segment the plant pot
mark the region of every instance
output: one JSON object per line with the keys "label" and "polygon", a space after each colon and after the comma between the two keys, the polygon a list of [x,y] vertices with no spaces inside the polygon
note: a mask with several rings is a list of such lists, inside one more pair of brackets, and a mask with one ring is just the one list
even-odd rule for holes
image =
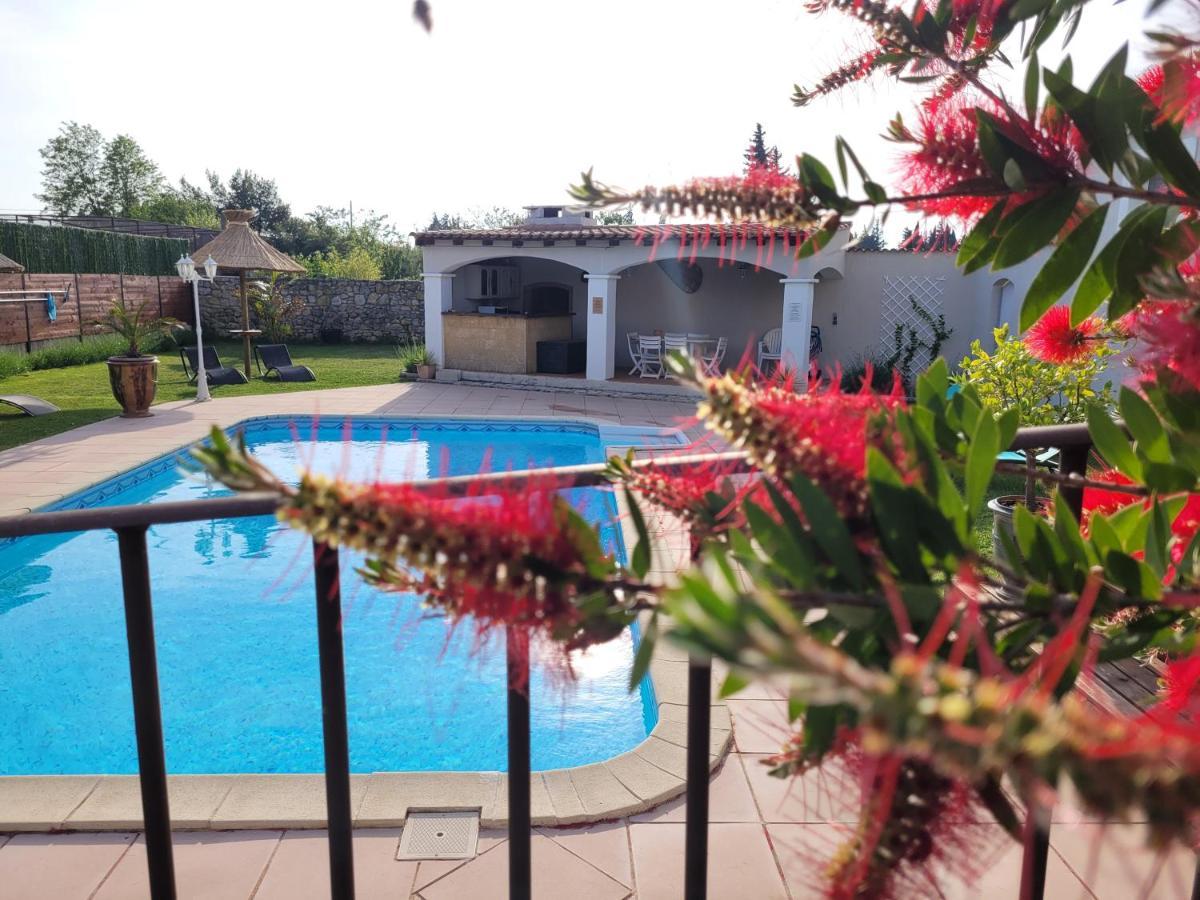
{"label": "plant pot", "polygon": [[[1025,497],[1021,495],[1003,495],[992,499],[988,503],[988,509],[993,513],[992,539],[994,559],[1010,568],[1013,568],[1003,535],[1015,545],[1014,516],[1016,506],[1025,506]],[[1002,592],[1007,600],[1015,602],[1022,600],[1023,591],[1006,576],[1003,579]],[[1037,498],[1031,511],[1037,514],[1045,514],[1051,508],[1049,499]]]}
{"label": "plant pot", "polygon": [[434,380],[436,376],[436,365],[432,364],[426,365],[417,365],[416,368],[417,374],[419,379],[426,381]]}
{"label": "plant pot", "polygon": [[107,360],[111,390],[114,397],[123,409],[122,417],[146,417],[151,415],[149,410],[155,399],[159,358],[152,356],[144,357],[112,357]]}

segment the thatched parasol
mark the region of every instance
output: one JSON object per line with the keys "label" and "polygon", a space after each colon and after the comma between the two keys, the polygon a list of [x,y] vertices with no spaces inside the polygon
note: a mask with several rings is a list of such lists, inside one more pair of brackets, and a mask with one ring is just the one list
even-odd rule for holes
{"label": "thatched parasol", "polygon": [[24,267],[15,261],[0,252],[0,273],[11,274],[20,273],[25,271]]}
{"label": "thatched parasol", "polygon": [[225,228],[213,240],[199,248],[191,255],[199,266],[211,255],[221,270],[235,271],[239,273],[242,308],[242,329],[245,376],[250,379],[251,357],[251,335],[246,280],[246,272],[251,271],[301,273],[305,271],[304,267],[269,244],[248,226],[256,214],[253,210],[224,210]]}

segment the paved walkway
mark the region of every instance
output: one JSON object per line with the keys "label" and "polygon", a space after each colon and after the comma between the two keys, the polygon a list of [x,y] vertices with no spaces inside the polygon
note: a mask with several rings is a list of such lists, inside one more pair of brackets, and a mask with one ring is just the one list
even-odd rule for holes
{"label": "paved walkway", "polygon": [[[0,453],[0,514],[26,511],[200,437],[211,426],[263,414],[396,414],[584,417],[623,424],[674,425],[691,414],[691,406],[677,402],[436,384],[408,384],[227,399],[201,405],[176,403],[155,407],[155,417],[143,420],[110,420]],[[770,688],[753,686],[730,702],[735,748],[713,777],[711,802],[709,894],[713,900],[783,900],[820,896],[820,869],[833,844],[851,833],[858,802],[857,793],[816,775],[792,783],[770,778],[762,761],[782,744],[787,729],[784,703]],[[682,799],[649,812],[613,822],[572,829],[538,829],[533,842],[534,896],[548,900],[655,900],[682,896],[684,824]],[[177,878],[180,898],[253,900],[328,898],[326,849],[321,831],[179,832],[176,837]],[[148,896],[144,844],[137,833],[0,835],[0,900],[134,900]],[[1053,833],[1046,895],[1055,899],[1189,896],[1194,858],[1182,850],[1163,859],[1142,848],[1140,826],[1103,827],[1061,811]],[[397,862],[398,829],[377,829],[356,833],[356,872],[360,899],[481,900],[506,897],[507,857],[504,831],[482,831],[478,855],[467,862]],[[1020,852],[989,822],[961,826],[996,848],[997,860],[984,877],[949,889],[949,897],[1014,898],[1019,880]]]}

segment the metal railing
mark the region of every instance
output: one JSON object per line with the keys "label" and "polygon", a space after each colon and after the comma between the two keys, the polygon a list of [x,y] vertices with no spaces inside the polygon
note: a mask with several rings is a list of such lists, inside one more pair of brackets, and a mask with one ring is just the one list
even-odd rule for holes
{"label": "metal railing", "polygon": [[[151,893],[154,900],[173,900],[176,892],[146,535],[152,525],[274,514],[278,501],[274,495],[247,495],[146,505],[45,512],[0,518],[0,538],[111,528],[118,535],[142,802]],[[334,900],[352,900],[354,889],[348,736],[342,634],[342,613],[338,550],[316,539],[312,543],[321,690],[331,894]],[[515,643],[522,638],[512,631],[506,634],[509,894],[511,900],[529,900],[531,894],[530,727],[528,653]],[[712,675],[711,662],[693,658],[689,664],[688,687],[685,883],[685,900],[705,900],[707,893],[710,710]],[[1083,474],[1091,447],[1086,425],[1021,429],[1010,450],[1058,447],[1061,453],[1060,472]],[[583,466],[440,479],[436,489],[458,495],[489,480],[517,481],[552,477],[559,488],[606,485],[604,465]],[[1020,891],[1021,900],[1040,900],[1043,895],[1049,849],[1049,816],[1027,824]],[[714,458],[712,454],[653,460],[654,464],[667,470]],[[1082,508],[1082,486],[1063,484],[1060,490],[1077,518]],[[743,460],[741,453],[723,453],[716,458],[732,463]]]}

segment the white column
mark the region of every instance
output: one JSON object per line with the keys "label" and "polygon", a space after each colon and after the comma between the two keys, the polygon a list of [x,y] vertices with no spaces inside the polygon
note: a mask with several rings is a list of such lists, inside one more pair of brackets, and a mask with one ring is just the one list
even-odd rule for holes
{"label": "white column", "polygon": [[421,273],[424,280],[424,307],[425,345],[439,366],[444,366],[443,313],[450,311],[452,307],[452,289],[454,273]]}
{"label": "white column", "polygon": [[814,299],[814,290],[817,280],[812,278],[785,278],[780,280],[784,287],[781,356],[781,367],[796,372],[796,387],[802,392],[807,390],[807,373],[809,365],[809,351]]}
{"label": "white column", "polygon": [[586,333],[587,347],[586,377],[590,380],[611,380],[615,371],[616,334],[616,284],[620,276],[587,274],[585,278],[588,285],[586,309],[587,322]]}

